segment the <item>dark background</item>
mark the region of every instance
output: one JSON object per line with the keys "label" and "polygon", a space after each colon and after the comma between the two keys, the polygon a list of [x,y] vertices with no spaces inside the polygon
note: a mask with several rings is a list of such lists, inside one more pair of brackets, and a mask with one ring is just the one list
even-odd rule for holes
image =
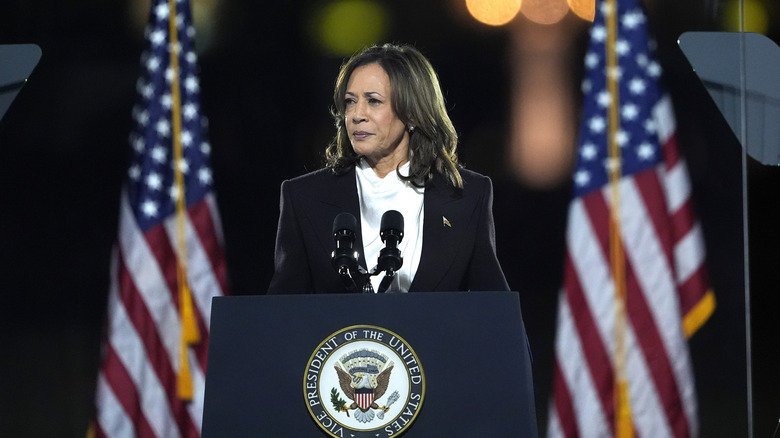
{"label": "dark background", "polygon": [[[116,236],[119,190],[126,166],[131,113],[143,36],[129,21],[128,0],[4,0],[0,8],[0,44],[36,43],[43,49],[42,59],[0,126],[0,436],[83,437],[91,410],[107,296],[110,252]],[[329,112],[333,82],[343,57],[322,54],[308,39],[304,27],[311,2],[231,0],[223,8],[212,45],[200,57],[203,112],[209,117],[215,186],[223,224],[232,294],[263,294],[271,277],[280,181],[320,167],[322,151],[333,133]],[[534,358],[535,387],[541,430],[545,429],[552,368],[556,301],[561,278],[569,183],[538,189],[516,181],[506,163],[510,94],[509,41],[505,29],[484,27],[465,19],[454,1],[384,1],[392,19],[387,41],[411,42],[427,54],[439,73],[450,113],[461,138],[460,154],[467,167],[493,177],[499,256],[512,289],[519,290]],[[660,50],[677,110],[681,146],[690,164],[695,199],[708,245],[708,264],[718,305],[712,319],[691,339],[703,438],[748,436],[743,255],[741,148],[675,44],[682,30],[713,30],[716,2],[651,1],[650,15],[659,33]],[[780,414],[780,379],[776,370],[778,289],[774,279],[779,253],[778,169],[748,161],[754,430],[757,437],[771,437]]]}

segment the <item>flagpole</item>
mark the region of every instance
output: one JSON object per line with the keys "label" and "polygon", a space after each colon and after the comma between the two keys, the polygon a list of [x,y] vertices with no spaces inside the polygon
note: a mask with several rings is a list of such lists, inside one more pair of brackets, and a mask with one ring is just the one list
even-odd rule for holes
{"label": "flagpole", "polygon": [[177,392],[179,397],[184,400],[191,400],[193,396],[193,386],[188,359],[188,351],[189,345],[199,342],[200,337],[194,316],[191,292],[188,286],[187,271],[188,250],[186,239],[186,195],[182,169],[181,114],[181,96],[179,72],[179,53],[181,49],[178,39],[176,0],[168,0],[169,10],[169,48],[170,64],[172,72],[171,85],[172,109],[172,138],[174,158],[173,163],[176,195],[177,280],[179,291],[179,307],[181,326],[180,357],[179,368],[177,372]]}
{"label": "flagpole", "polygon": [[606,6],[608,9],[605,14],[607,29],[606,60],[606,69],[607,87],[610,94],[608,144],[609,156],[608,167],[611,199],[609,227],[611,268],[613,276],[614,288],[615,335],[614,380],[613,392],[615,408],[615,438],[633,438],[633,432],[629,386],[626,370],[627,295],[625,273],[625,262],[621,229],[620,181],[622,176],[621,151],[617,140],[620,124],[619,109],[620,105],[619,74],[617,63],[616,44],[618,29],[617,23],[618,9],[616,0],[607,0]]}

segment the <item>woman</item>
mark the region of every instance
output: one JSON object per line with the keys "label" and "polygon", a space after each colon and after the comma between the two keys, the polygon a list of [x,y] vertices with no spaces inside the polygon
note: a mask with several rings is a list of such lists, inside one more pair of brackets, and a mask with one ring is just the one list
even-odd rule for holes
{"label": "woman", "polygon": [[[333,115],[338,131],[326,151],[326,168],[281,183],[281,211],[276,243],[275,270],[268,293],[337,293],[346,291],[345,284],[331,263],[331,254],[335,247],[332,225],[337,214],[348,212],[358,219],[354,246],[361,254],[359,261],[364,270],[371,272],[384,245],[378,234],[382,215],[389,210],[400,211],[404,220],[404,235],[398,247],[403,257],[403,264],[393,277],[388,292],[492,290],[510,290],[496,256],[492,201],[492,186],[489,178],[464,169],[459,165],[456,152],[457,135],[447,113],[436,74],[428,60],[413,47],[387,44],[368,48],[352,57],[342,66],[335,85]],[[372,290],[377,290],[382,276],[371,276]]]}

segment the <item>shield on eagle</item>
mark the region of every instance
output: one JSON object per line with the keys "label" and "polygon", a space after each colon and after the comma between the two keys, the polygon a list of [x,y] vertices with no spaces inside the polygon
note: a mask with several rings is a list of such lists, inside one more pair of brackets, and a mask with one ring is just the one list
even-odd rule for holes
{"label": "shield on eagle", "polygon": [[355,388],[355,396],[354,400],[357,404],[360,409],[364,411],[370,408],[374,401],[374,388]]}

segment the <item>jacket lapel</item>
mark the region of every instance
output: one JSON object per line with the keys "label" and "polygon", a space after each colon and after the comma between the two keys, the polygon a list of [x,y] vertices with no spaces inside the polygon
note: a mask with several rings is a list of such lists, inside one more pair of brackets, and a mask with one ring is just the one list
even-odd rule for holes
{"label": "jacket lapel", "polygon": [[[335,247],[335,243],[332,238],[332,226],[334,218],[339,214],[343,212],[351,213],[357,220],[357,226],[354,246],[362,255],[363,249],[359,203],[354,168],[341,175],[335,175],[328,170],[322,177],[332,181],[324,181],[316,180],[315,185],[309,188],[304,208],[311,224],[321,228],[315,231],[314,235],[318,236],[320,244],[328,255]],[[365,261],[362,256],[358,262],[365,268]]]}
{"label": "jacket lapel", "polygon": [[429,291],[436,290],[437,286],[444,277],[457,255],[457,250],[468,228],[468,223],[472,216],[473,207],[472,200],[463,196],[464,191],[453,188],[440,175],[435,174],[434,178],[426,185],[424,203],[423,245],[420,263],[409,291]]}

